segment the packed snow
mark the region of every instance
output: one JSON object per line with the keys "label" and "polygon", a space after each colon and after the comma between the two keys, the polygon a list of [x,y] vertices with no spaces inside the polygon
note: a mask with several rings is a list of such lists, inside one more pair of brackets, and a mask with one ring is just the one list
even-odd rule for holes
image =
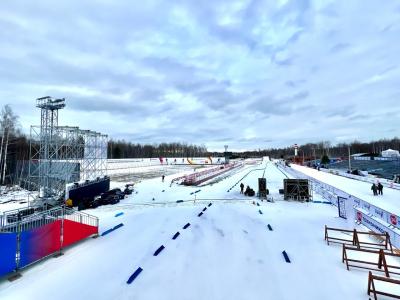
{"label": "packed snow", "polygon": [[[211,299],[366,299],[367,272],[358,270],[347,271],[341,260],[341,246],[327,246],[324,240],[324,225],[335,227],[346,227],[349,223],[337,216],[337,208],[327,204],[305,203],[283,201],[279,191],[283,186],[284,176],[273,163],[265,161],[259,165],[248,165],[233,174],[209,185],[198,187],[190,187],[170,184],[175,175],[168,175],[162,183],[161,177],[144,180],[135,185],[135,192],[117,205],[104,206],[85,211],[100,218],[100,233],[120,223],[125,225],[106,236],[88,240],[65,250],[65,256],[48,259],[22,271],[23,277],[13,282],[0,281],[0,299],[66,299],[186,299],[190,300]],[[260,201],[257,197],[249,198],[241,195],[238,183],[242,182],[257,190],[257,181],[264,173],[273,202]],[[130,286],[125,282],[139,266],[144,270]],[[156,257],[152,255],[162,244],[166,248]],[[282,251],[286,251],[292,263],[285,263]],[[171,238],[178,230],[181,234],[175,241]],[[181,229],[187,223],[192,225],[186,229]],[[318,195],[314,195],[315,200],[323,200]],[[274,231],[267,229],[269,223]],[[203,215],[197,216],[206,208]],[[184,203],[175,203],[181,199]],[[116,217],[119,212],[124,214]]]}
{"label": "packed snow", "polygon": [[384,188],[382,196],[374,196],[371,190],[371,183],[355,180],[348,178],[329,173],[319,171],[315,169],[293,164],[291,164],[292,168],[323,182],[331,185],[359,198],[385,210],[396,215],[400,215],[400,208],[399,204],[400,198],[400,191],[396,189],[392,189],[387,187]]}

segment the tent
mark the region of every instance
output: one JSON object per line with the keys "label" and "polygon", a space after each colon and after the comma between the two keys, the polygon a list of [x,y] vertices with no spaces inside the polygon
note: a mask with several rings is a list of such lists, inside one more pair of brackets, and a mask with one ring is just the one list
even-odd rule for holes
{"label": "tent", "polygon": [[400,154],[398,150],[395,150],[389,149],[381,152],[383,158],[384,157],[400,157]]}

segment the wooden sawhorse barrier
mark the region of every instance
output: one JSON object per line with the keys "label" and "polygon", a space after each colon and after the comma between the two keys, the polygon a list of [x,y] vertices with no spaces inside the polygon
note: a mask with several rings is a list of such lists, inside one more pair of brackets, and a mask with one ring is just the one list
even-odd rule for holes
{"label": "wooden sawhorse barrier", "polygon": [[[325,225],[325,239],[328,245],[330,243],[334,243],[347,245],[351,245],[359,248],[374,249],[381,249],[393,252],[393,248],[391,243],[389,234],[387,232],[383,234],[379,233],[358,231],[356,229],[352,230],[336,228],[329,227]],[[361,241],[360,238],[362,236],[367,236],[374,236],[377,239],[382,241],[382,243],[375,242],[369,242]],[[338,232],[349,235],[349,238],[342,238],[330,236],[330,232]]]}

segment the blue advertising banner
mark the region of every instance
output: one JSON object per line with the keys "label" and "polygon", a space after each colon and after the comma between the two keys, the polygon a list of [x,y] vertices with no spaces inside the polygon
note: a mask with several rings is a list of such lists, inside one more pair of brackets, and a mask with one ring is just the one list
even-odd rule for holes
{"label": "blue advertising banner", "polygon": [[0,277],[5,275],[11,272],[16,269],[16,262],[17,240],[17,235],[14,233],[0,233]]}

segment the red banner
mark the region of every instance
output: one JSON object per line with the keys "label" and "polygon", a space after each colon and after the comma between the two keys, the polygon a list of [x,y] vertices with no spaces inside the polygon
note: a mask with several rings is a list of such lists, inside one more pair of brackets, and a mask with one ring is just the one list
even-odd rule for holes
{"label": "red banner", "polygon": [[65,247],[71,245],[92,235],[97,234],[98,234],[98,227],[83,224],[69,220],[65,219],[64,221],[63,240],[63,247]]}

